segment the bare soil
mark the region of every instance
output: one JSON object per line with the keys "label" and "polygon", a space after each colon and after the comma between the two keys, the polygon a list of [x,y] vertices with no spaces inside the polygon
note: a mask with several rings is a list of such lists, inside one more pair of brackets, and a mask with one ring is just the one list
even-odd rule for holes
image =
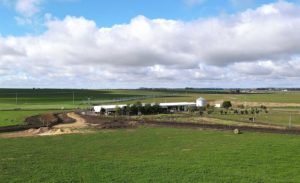
{"label": "bare soil", "polygon": [[258,107],[262,105],[268,107],[300,107],[300,104],[298,103],[282,103],[266,102],[233,102],[232,101],[233,105],[237,106],[238,105],[242,105],[252,107]]}

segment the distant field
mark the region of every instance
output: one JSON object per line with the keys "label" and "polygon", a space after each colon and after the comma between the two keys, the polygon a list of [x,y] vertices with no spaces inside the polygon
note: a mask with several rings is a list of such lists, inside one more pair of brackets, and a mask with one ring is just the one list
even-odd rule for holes
{"label": "distant field", "polygon": [[[278,92],[266,94],[237,94],[223,93],[207,94],[207,92],[185,91],[169,90],[165,91],[155,90],[81,90],[59,89],[0,89],[0,109],[16,108],[39,109],[59,109],[63,107],[66,108],[87,107],[89,103],[94,104],[105,102],[115,102],[120,99],[148,96],[159,96],[163,95],[164,97],[151,98],[143,100],[139,99],[127,102],[120,102],[123,103],[131,103],[136,101],[140,101],[149,103],[158,102],[194,101],[201,96],[210,101],[219,100],[224,100],[248,102],[263,102],[286,103],[300,103],[300,92]],[[73,91],[74,93],[74,105],[73,102]]]}
{"label": "distant field", "polygon": [[300,180],[299,168],[300,156],[299,136],[255,133],[245,133],[237,136],[230,132],[203,131],[187,129],[153,128],[139,128],[132,130],[114,130],[98,132],[91,134],[78,134],[61,136],[8,139],[0,139],[0,182],[51,182],[55,183],[66,182],[107,182],[233,182],[262,182],[266,183],[283,182],[296,182]]}
{"label": "distant field", "polygon": [[[58,89],[4,89],[0,89],[0,109],[16,108],[33,109],[54,109],[69,108],[86,107],[90,104],[105,102],[114,102],[114,100],[128,98],[145,96],[154,95],[163,95],[169,93],[151,91],[129,90],[80,90]],[[74,94],[74,104],[73,101],[73,92]]]}
{"label": "distant field", "polygon": [[187,93],[182,93],[178,96],[174,97],[169,97],[150,99],[143,100],[143,102],[149,103],[154,102],[168,102],[183,101],[192,102],[194,101],[201,96],[207,100],[211,101],[218,100],[228,100],[232,101],[249,102],[261,102],[282,103],[300,103],[300,92],[279,92],[264,94],[211,94],[193,93],[185,92]]}
{"label": "distant field", "polygon": [[[85,109],[93,105],[107,103],[133,103],[139,101],[146,103],[175,102],[194,102],[198,97],[203,97],[209,101],[221,100],[229,100],[235,102],[264,102],[287,103],[300,103],[300,92],[282,92],[254,94],[232,94],[227,91],[208,91],[162,90],[108,90],[62,89],[0,89],[0,119],[0,126],[20,124],[25,117],[38,113],[33,111],[38,111],[42,110],[53,111],[64,109],[72,109],[81,108]],[[279,123],[286,123],[286,115],[273,120]],[[16,112],[15,109],[26,110]],[[150,97],[147,99],[141,99],[144,97]],[[296,117],[295,122],[297,123],[298,117]],[[1,110],[7,110],[3,113]],[[74,95],[74,104],[73,101],[73,93]],[[127,100],[121,102],[119,100]],[[32,111],[25,111],[27,110],[34,110]]]}

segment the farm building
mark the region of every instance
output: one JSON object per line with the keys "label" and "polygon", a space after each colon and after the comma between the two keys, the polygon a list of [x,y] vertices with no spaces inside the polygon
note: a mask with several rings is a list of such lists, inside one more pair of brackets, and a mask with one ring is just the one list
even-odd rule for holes
{"label": "farm building", "polygon": [[[170,112],[183,111],[187,111],[189,107],[204,107],[206,104],[207,103],[205,99],[203,98],[199,98],[196,100],[196,104],[195,102],[181,102],[165,103],[161,103],[157,104],[162,108],[165,109]],[[93,111],[97,113],[105,113],[107,114],[115,112],[117,108],[123,108],[128,106],[124,104],[122,105],[105,105],[95,106],[93,107]],[[156,104],[151,104],[152,106]],[[145,105],[144,103],[143,105]]]}
{"label": "farm building", "polygon": [[188,107],[196,107],[196,103],[190,102],[180,102],[176,103],[160,103],[159,106],[166,109],[171,112],[180,111],[187,111],[188,109]]}
{"label": "farm building", "polygon": [[221,104],[220,103],[216,103],[214,106],[214,107],[219,108],[221,108]]}
{"label": "farm building", "polygon": [[126,105],[103,105],[101,106],[94,106],[93,108],[94,112],[98,113],[103,112],[107,113],[111,112],[115,112],[117,108],[122,108],[128,106]]}

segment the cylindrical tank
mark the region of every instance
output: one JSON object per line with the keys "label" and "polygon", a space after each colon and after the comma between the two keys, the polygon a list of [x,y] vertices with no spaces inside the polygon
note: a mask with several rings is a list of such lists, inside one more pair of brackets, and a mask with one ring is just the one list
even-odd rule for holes
{"label": "cylindrical tank", "polygon": [[205,99],[201,97],[197,99],[196,102],[196,106],[199,107],[205,107],[207,103]]}

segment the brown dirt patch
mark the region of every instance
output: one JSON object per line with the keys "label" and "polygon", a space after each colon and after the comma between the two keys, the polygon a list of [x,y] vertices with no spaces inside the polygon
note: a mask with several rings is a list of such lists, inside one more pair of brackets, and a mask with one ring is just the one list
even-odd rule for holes
{"label": "brown dirt patch", "polygon": [[[65,114],[57,114],[59,115],[52,114],[48,114],[37,117],[38,116],[32,117],[30,117],[32,121],[39,123],[43,120],[54,123],[56,123],[61,120],[65,122],[58,125],[55,125],[51,127],[43,127],[35,129],[35,128],[30,129],[22,131],[9,133],[4,133],[0,134],[0,137],[7,138],[25,137],[40,136],[48,136],[59,135],[77,133],[82,133],[84,132],[79,129],[86,128],[87,126],[85,120],[78,115],[74,113],[69,113]],[[73,124],[69,122],[74,121]]]}
{"label": "brown dirt patch", "polygon": [[300,103],[282,103],[266,102],[233,102],[232,101],[233,105],[237,106],[238,105],[242,105],[252,107],[258,107],[262,105],[264,106],[271,107],[300,107]]}

